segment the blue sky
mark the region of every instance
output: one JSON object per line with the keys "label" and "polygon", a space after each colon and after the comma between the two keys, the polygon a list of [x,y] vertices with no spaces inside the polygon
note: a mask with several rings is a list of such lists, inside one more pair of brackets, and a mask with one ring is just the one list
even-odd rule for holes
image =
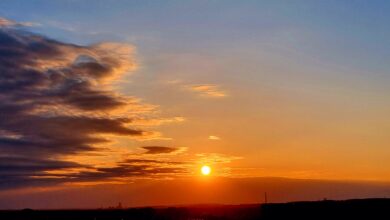
{"label": "blue sky", "polygon": [[[385,1],[248,1],[241,2],[233,1],[113,1],[108,4],[104,1],[2,1],[0,11],[3,16],[18,20],[34,21],[44,24],[40,28],[44,33],[48,33],[53,37],[81,43],[89,43],[101,40],[117,40],[135,42],[140,49],[151,50],[158,48],[165,50],[181,51],[198,49],[205,50],[213,48],[219,49],[238,44],[242,47],[252,48],[260,43],[272,43],[287,47],[291,47],[310,57],[316,57],[322,62],[358,68],[364,71],[383,72],[388,68],[387,61],[389,40],[388,17],[389,4]],[[62,29],[74,30],[74,33]]]}

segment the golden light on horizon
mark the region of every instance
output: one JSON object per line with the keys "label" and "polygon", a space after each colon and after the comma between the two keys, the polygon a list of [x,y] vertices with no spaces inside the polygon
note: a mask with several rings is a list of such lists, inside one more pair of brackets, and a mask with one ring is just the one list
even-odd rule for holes
{"label": "golden light on horizon", "polygon": [[201,171],[202,175],[205,175],[206,176],[210,174],[211,172],[211,168],[209,166],[205,165],[203,167],[202,165]]}

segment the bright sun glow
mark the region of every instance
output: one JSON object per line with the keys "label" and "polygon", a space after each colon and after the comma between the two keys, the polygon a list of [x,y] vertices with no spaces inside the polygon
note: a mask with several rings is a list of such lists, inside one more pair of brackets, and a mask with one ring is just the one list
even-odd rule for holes
{"label": "bright sun glow", "polygon": [[211,172],[211,168],[209,166],[205,165],[203,167],[202,165],[201,172],[203,175],[209,175]]}

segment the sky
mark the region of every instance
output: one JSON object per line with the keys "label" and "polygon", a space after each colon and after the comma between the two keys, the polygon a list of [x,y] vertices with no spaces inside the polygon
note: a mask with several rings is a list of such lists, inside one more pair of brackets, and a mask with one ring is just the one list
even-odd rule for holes
{"label": "sky", "polygon": [[[390,116],[389,60],[390,56],[390,4],[386,1],[302,1],[232,1],[228,0],[168,1],[35,0],[29,1],[5,0],[0,2],[0,196],[0,208],[64,208],[110,206],[120,201],[129,206],[210,203],[254,203],[263,201],[261,195],[269,191],[271,201],[283,201],[330,198],[383,197],[390,196]],[[211,168],[211,175],[203,176],[200,171],[205,164]],[[61,202],[52,202],[53,197],[62,198]],[[88,198],[79,197],[88,193]]]}

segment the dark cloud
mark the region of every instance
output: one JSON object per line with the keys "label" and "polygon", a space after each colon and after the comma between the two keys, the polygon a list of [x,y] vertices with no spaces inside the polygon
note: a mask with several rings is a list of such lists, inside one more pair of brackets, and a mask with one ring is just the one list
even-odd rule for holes
{"label": "dark cloud", "polygon": [[176,164],[178,165],[183,164],[187,164],[184,162],[166,161],[158,160],[148,159],[128,159],[122,162],[125,164],[157,164]]}
{"label": "dark cloud", "polygon": [[179,148],[170,147],[160,146],[143,146],[145,147],[141,147],[146,150],[145,154],[162,154],[171,153],[175,152],[179,150]]}
{"label": "dark cloud", "polygon": [[[78,163],[66,161],[62,158],[77,155],[99,153],[97,145],[112,142],[112,136],[123,136],[133,138],[144,138],[151,133],[129,126],[134,119],[125,114],[118,114],[119,110],[134,109],[132,117],[139,106],[133,106],[135,102],[132,98],[117,93],[109,86],[113,80],[121,75],[134,69],[135,65],[132,55],[133,48],[128,45],[109,43],[105,43],[88,46],[82,46],[64,43],[15,28],[8,28],[10,21],[0,20],[0,53],[0,188],[23,186],[48,185],[69,182],[106,180],[112,178],[149,175],[164,173],[180,172],[178,168],[158,166],[150,161],[145,160],[143,165],[122,161],[113,167],[101,168],[96,168]],[[174,148],[146,148],[150,154],[174,152]],[[71,169],[80,171],[76,172],[57,172]]]}
{"label": "dark cloud", "polygon": [[50,171],[86,167],[82,165],[74,162],[52,160],[48,159],[43,159],[23,157],[6,157],[2,156],[4,157],[0,157],[0,189],[15,188],[25,186],[34,186],[51,185],[56,183],[60,183],[61,178],[45,178],[45,176],[52,176],[46,172]]}
{"label": "dark cloud", "polygon": [[121,163],[114,167],[99,168],[95,171],[91,172],[82,172],[76,175],[74,178],[77,178],[77,181],[95,181],[111,179],[123,178],[127,180],[132,177],[151,177],[157,175],[175,175],[188,173],[186,169],[179,166],[181,163],[172,164],[171,162],[153,161],[149,161],[145,160],[141,163],[129,163],[127,162]]}
{"label": "dark cloud", "polygon": [[73,162],[61,161],[40,159],[21,157],[0,157],[0,173],[3,175],[11,175],[15,176],[18,175],[22,175],[26,172],[37,172],[38,175],[40,171],[56,170],[60,169],[73,168],[78,168],[82,166],[82,165]]}
{"label": "dark cloud", "polygon": [[[12,158],[6,157],[1,159],[0,166],[0,189],[19,188],[29,186],[50,186],[65,183],[76,183],[95,182],[116,181],[125,183],[131,181],[132,178],[146,177],[151,178],[157,176],[175,176],[189,173],[183,166],[183,163],[179,162],[166,161],[142,159],[130,159],[121,162],[112,167],[108,167],[96,168],[79,164],[72,162],[49,160],[45,160],[22,158]],[[52,173],[49,171],[65,171],[68,169],[84,169],[77,172],[56,172]]]}

